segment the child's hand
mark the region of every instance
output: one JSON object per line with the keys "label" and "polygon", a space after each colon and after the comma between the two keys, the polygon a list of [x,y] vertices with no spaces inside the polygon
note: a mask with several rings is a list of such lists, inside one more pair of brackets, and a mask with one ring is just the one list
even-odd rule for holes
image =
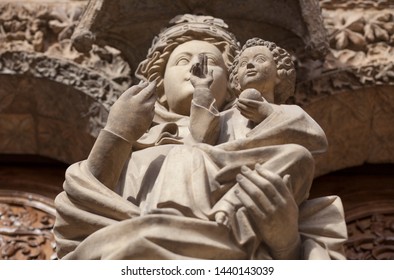
{"label": "child's hand", "polygon": [[229,219],[228,214],[223,211],[218,211],[215,215],[215,221],[220,225],[227,226],[225,227],[230,227],[230,223]]}
{"label": "child's hand", "polygon": [[241,113],[243,116],[252,121],[256,124],[260,123],[268,117],[273,111],[271,104],[265,101],[259,101],[243,98],[239,98],[237,104],[236,103],[237,108]]}
{"label": "child's hand", "polygon": [[208,68],[207,57],[205,54],[200,54],[199,57],[199,62],[198,62],[191,67],[190,71],[191,73],[190,80],[194,88],[209,88],[213,81],[213,72],[212,70],[208,72]]}

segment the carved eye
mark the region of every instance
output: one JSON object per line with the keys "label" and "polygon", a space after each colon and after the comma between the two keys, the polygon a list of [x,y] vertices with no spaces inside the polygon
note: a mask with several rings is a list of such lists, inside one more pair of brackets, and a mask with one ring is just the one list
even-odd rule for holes
{"label": "carved eye", "polygon": [[256,57],[255,61],[259,63],[264,63],[266,61],[264,57],[260,56]]}
{"label": "carved eye", "polygon": [[245,67],[247,65],[247,61],[243,60],[245,61],[241,61],[239,66],[241,67]]}
{"label": "carved eye", "polygon": [[212,66],[217,65],[217,62],[215,58],[211,57],[208,56],[207,59],[207,64],[210,65],[214,65]]}
{"label": "carved eye", "polygon": [[181,57],[177,59],[176,64],[178,66],[186,65],[191,61],[186,57]]}

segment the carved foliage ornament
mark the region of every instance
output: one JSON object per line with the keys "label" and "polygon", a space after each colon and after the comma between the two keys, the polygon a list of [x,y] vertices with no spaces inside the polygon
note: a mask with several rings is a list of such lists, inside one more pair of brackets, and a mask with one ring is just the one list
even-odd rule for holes
{"label": "carved foliage ornament", "polygon": [[15,259],[21,260],[36,259],[56,259],[55,247],[55,243],[52,231],[55,218],[55,211],[51,201],[38,195],[21,192],[9,191],[0,191],[0,260]]}
{"label": "carved foliage ornament", "polygon": [[349,235],[349,238],[345,245],[346,254],[348,259],[373,259],[377,260],[381,259],[392,260],[394,259],[394,241],[393,237],[394,233],[394,214],[375,214],[375,215],[364,217],[347,223]]}
{"label": "carved foliage ornament", "polygon": [[26,52],[17,52],[3,52],[0,56],[0,73],[7,74],[26,74],[38,78],[46,78],[75,88],[87,94],[105,106],[108,110],[118,97],[120,92],[121,92],[118,86],[99,73],[86,68],[79,67],[77,64],[53,57],[49,57],[43,54]]}
{"label": "carved foliage ornament", "polygon": [[344,9],[365,8],[370,8],[383,9],[391,6],[392,4],[392,0],[320,0],[320,6],[325,9]]}
{"label": "carved foliage ornament", "polygon": [[[52,79],[56,73],[56,81],[81,88],[81,86],[72,84],[87,84],[82,86],[82,90],[103,103],[106,107],[110,107],[114,101],[112,95],[118,96],[131,84],[131,70],[119,51],[110,47],[102,47],[94,46],[90,52],[85,54],[76,51],[72,46],[70,38],[82,13],[85,3],[51,3],[46,5],[33,3],[25,4],[12,3],[0,4],[0,57],[6,56],[0,63],[0,74],[26,73],[29,68],[35,68],[34,72],[40,72],[47,78]],[[17,52],[16,57],[22,61],[5,62],[12,52]],[[107,93],[100,93],[105,89],[109,96],[102,97]],[[98,78],[101,82],[95,83]],[[32,59],[36,61],[32,65]],[[102,85],[104,79],[106,85]],[[29,53],[23,55],[20,53]],[[95,75],[95,77],[88,76]]]}
{"label": "carved foliage ornament", "polygon": [[328,32],[330,44],[330,49],[323,63],[308,61],[299,62],[299,70],[304,73],[299,82],[296,102],[300,104],[309,103],[316,99],[345,90],[378,85],[394,85],[394,41],[394,7],[385,1],[372,1],[385,10],[377,10],[377,5],[373,5],[367,1],[352,1],[346,2],[351,6],[345,6],[352,10],[340,9],[346,1],[321,1],[325,26]]}

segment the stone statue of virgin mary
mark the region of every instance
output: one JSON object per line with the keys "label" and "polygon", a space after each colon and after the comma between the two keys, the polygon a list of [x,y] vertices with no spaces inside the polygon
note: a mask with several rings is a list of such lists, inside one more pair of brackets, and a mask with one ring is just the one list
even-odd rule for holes
{"label": "stone statue of virgin mary", "polygon": [[[100,133],[88,158],[69,167],[66,173],[63,192],[56,198],[57,217],[54,230],[59,258],[67,259],[343,259],[342,245],[347,236],[342,205],[337,196],[307,200],[313,177],[314,167],[313,154],[326,150],[327,143],[323,130],[302,109],[294,105],[273,104],[269,116],[253,126],[237,107],[238,92],[230,83],[230,72],[234,70],[234,59],[240,52],[239,44],[222,20],[207,16],[183,15],[172,19],[170,27],[162,31],[154,40],[146,59],[140,63],[135,75],[142,80],[123,93],[111,109],[106,126]],[[274,50],[271,61],[275,89],[280,83],[294,84],[294,75],[276,75],[281,71]]]}

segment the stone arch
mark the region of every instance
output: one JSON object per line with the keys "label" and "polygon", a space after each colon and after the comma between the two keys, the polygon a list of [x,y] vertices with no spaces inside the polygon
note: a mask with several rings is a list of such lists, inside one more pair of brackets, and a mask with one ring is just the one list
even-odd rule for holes
{"label": "stone arch", "polygon": [[86,158],[96,136],[106,121],[109,104],[117,98],[107,93],[115,93],[113,82],[100,74],[71,62],[38,54],[23,52],[10,52],[3,54],[0,58],[0,79],[2,86],[0,90],[1,109],[0,128],[0,151],[4,154],[33,154],[50,157],[66,163],[70,163]]}

